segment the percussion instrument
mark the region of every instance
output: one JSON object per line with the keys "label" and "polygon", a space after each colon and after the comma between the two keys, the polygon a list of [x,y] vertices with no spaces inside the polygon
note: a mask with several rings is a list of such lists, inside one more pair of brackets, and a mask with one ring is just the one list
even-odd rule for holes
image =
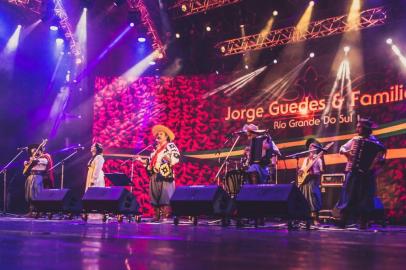
{"label": "percussion instrument", "polygon": [[223,184],[225,191],[229,194],[231,198],[233,198],[240,192],[241,186],[242,186],[245,173],[241,170],[231,170],[226,173]]}

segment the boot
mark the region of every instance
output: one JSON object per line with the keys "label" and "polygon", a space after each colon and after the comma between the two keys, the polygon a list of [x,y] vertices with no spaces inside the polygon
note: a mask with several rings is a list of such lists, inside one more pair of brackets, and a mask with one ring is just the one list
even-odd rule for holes
{"label": "boot", "polygon": [[311,214],[312,222],[314,226],[319,226],[320,224],[319,219],[319,215],[317,211],[313,212],[311,212]]}
{"label": "boot", "polygon": [[368,220],[368,215],[365,214],[361,216],[360,219],[360,224],[359,228],[360,230],[364,230],[368,229],[368,224],[369,218]]}
{"label": "boot", "polygon": [[163,212],[164,218],[168,219],[169,218],[171,217],[171,207],[169,205],[165,205],[164,207],[163,205]]}
{"label": "boot", "polygon": [[155,207],[154,205],[154,215],[152,221],[153,222],[159,222],[160,220],[161,215],[160,211],[161,211],[160,207]]}

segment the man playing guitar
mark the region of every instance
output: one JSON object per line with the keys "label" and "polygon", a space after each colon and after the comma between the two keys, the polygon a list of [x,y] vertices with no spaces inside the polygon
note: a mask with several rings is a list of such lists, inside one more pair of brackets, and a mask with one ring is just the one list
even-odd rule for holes
{"label": "man playing guitar", "polygon": [[301,167],[298,172],[298,180],[299,188],[309,203],[311,211],[311,215],[313,220],[313,225],[318,225],[318,214],[322,206],[320,186],[321,175],[324,170],[323,161],[321,157],[322,153],[318,153],[322,147],[320,143],[315,139],[312,138],[307,140],[306,146],[310,152],[308,156],[304,160]]}
{"label": "man playing guitar", "polygon": [[44,151],[44,147],[47,141],[48,140],[44,140],[40,145],[34,144],[28,146],[28,151],[30,159],[24,163],[24,173],[27,177],[25,185],[25,197],[26,201],[30,204],[30,215],[34,209],[31,204],[32,200],[36,198],[40,192],[44,189],[44,183],[46,188],[51,188],[53,185],[53,176],[52,171],[49,171],[49,169],[52,165],[52,159],[50,155]]}

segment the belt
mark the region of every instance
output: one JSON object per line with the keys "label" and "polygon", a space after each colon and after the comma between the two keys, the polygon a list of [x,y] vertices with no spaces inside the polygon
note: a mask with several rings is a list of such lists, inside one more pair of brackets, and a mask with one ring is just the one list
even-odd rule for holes
{"label": "belt", "polygon": [[31,171],[30,174],[33,175],[44,175],[47,173],[44,171]]}

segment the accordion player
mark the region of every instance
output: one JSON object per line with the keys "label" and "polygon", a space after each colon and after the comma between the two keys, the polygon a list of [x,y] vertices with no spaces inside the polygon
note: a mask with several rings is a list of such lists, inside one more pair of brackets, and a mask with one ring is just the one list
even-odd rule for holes
{"label": "accordion player", "polygon": [[345,170],[346,174],[345,181],[342,188],[340,198],[335,207],[333,215],[341,220],[340,226],[345,227],[349,219],[359,219],[359,229],[367,229],[370,214],[374,208],[374,201],[376,190],[376,172],[375,168],[379,165],[383,164],[386,152],[386,148],[376,137],[372,135],[372,128],[375,127],[372,121],[368,119],[362,118],[358,120],[356,130],[358,134],[346,143],[340,149],[340,154],[347,156],[347,162]]}
{"label": "accordion player", "polygon": [[380,162],[383,158],[383,154],[386,150],[384,146],[377,140],[372,138],[363,138],[359,136],[352,139],[351,147],[349,151],[348,159],[345,170],[347,172],[355,172],[366,173],[374,168],[376,164]]}

